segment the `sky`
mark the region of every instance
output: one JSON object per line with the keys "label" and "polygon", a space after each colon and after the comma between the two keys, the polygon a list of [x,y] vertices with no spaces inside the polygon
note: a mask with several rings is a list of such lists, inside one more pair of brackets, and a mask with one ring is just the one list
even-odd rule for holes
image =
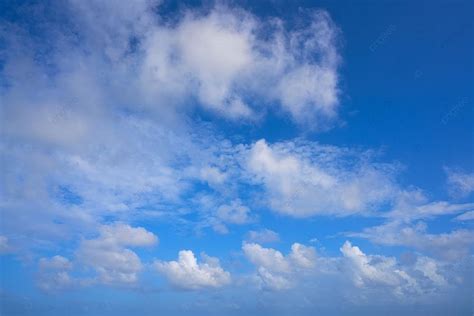
{"label": "sky", "polygon": [[0,315],[401,315],[473,315],[474,168],[474,50],[473,1],[177,1],[139,0],[127,1],[73,0],[59,1],[9,0],[0,2]]}

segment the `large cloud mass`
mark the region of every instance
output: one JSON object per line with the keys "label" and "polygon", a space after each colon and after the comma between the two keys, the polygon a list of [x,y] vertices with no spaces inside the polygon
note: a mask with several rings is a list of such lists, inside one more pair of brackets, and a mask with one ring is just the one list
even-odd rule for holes
{"label": "large cloud mass", "polygon": [[[50,292],[94,286],[157,291],[191,290],[241,291],[280,306],[274,295],[289,295],[306,306],[313,306],[328,297],[359,304],[375,301],[413,302],[453,295],[468,286],[466,265],[474,236],[469,226],[439,232],[430,229],[433,220],[453,217],[452,225],[463,225],[473,218],[474,203],[433,201],[425,191],[400,182],[401,164],[381,162],[381,153],[368,149],[332,146],[303,139],[279,140],[267,133],[254,132],[270,120],[295,130],[322,131],[338,122],[340,99],[340,31],[325,10],[300,10],[295,18],[259,17],[246,10],[218,4],[205,9],[188,8],[163,15],[162,4],[152,0],[120,1],[74,0],[17,6],[14,19],[7,16],[0,21],[0,91],[1,215],[0,254],[18,258],[26,267],[33,265],[38,288]],[[348,241],[337,245],[334,252],[294,242],[287,253],[277,249],[288,241],[289,231],[279,231],[284,220],[314,223],[318,233],[317,215],[357,222],[358,231],[337,232],[337,236],[365,239],[378,246],[405,251],[399,256],[368,254]],[[446,168],[448,193],[455,199],[469,198],[473,191],[473,175],[456,169]],[[180,250],[176,260],[162,260],[164,253],[194,247],[202,235],[220,233],[216,248],[226,261],[202,254],[199,261],[192,250]],[[165,252],[153,248],[158,242],[154,227],[164,228]],[[196,243],[172,245],[171,239],[188,242],[183,236],[196,238]],[[235,135],[242,126],[248,127],[243,135]],[[140,277],[149,273],[151,286]],[[262,243],[272,243],[272,248],[263,247]]]}

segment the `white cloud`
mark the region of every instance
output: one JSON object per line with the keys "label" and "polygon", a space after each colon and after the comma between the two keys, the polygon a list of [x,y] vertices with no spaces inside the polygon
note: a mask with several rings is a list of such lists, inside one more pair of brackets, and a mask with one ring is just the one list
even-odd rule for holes
{"label": "white cloud", "polygon": [[39,262],[39,268],[42,270],[70,270],[72,267],[72,263],[67,258],[57,255],[50,258],[41,258]]}
{"label": "white cloud", "polygon": [[217,185],[221,184],[226,180],[227,176],[224,172],[215,167],[205,167],[200,170],[200,178],[205,181],[212,185]]}
{"label": "white cloud", "polygon": [[[462,229],[455,229],[451,231],[438,233],[430,233],[428,227],[429,221],[437,217],[461,213],[470,210],[474,207],[474,203],[453,204],[449,202],[443,201],[429,202],[424,193],[418,189],[406,191],[400,191],[393,201],[392,209],[388,212],[380,214],[386,218],[386,222],[380,225],[363,229],[361,233],[350,233],[349,236],[359,237],[368,239],[372,242],[382,245],[389,246],[403,246],[427,253],[441,259],[453,261],[462,259],[468,255],[470,243],[474,240],[474,234],[468,230]],[[466,218],[470,217],[468,212],[455,217],[455,221],[467,214]]]}
{"label": "white cloud", "polygon": [[280,240],[278,233],[268,229],[261,229],[263,230],[255,231],[249,231],[247,235],[247,239],[252,242],[259,243],[267,243],[276,242]]}
{"label": "white cloud", "polygon": [[251,218],[249,214],[250,210],[247,206],[243,205],[240,200],[235,200],[230,202],[230,204],[225,204],[220,206],[217,210],[217,217],[224,222],[234,224],[244,224],[250,222]]}
{"label": "white cloud", "polygon": [[440,286],[442,287],[448,284],[444,276],[439,273],[439,271],[438,262],[430,258],[426,257],[418,257],[415,265],[415,269],[422,272],[424,276],[430,279],[436,286]]}
{"label": "white cloud", "polygon": [[460,215],[459,215],[456,217],[455,218],[456,221],[467,221],[474,220],[474,211],[469,211],[464,213]]}
{"label": "white cloud", "polygon": [[[5,171],[4,202],[5,236],[20,231],[21,250],[38,247],[35,242],[27,241],[33,235],[43,242],[61,239],[72,240],[85,232],[92,233],[105,215],[120,219],[146,204],[156,205],[168,217],[176,216],[183,207],[180,199],[193,188],[196,175],[187,173],[192,169],[215,188],[223,185],[229,177],[236,177],[240,171],[223,168],[234,156],[215,165],[208,162],[218,141],[188,119],[195,104],[225,117],[254,119],[266,114],[269,105],[279,107],[283,115],[291,114],[297,121],[302,117],[316,117],[322,121],[334,119],[337,100],[328,101],[324,95],[337,95],[336,87],[326,87],[325,73],[333,73],[337,77],[336,29],[327,13],[321,11],[303,15],[297,28],[276,19],[261,20],[244,10],[218,6],[205,14],[189,10],[170,23],[155,10],[160,3],[146,0],[128,3],[70,0],[52,8],[39,4],[36,12],[58,12],[58,20],[71,21],[66,24],[56,24],[55,19],[35,15],[31,23],[41,24],[40,34],[30,34],[28,30],[36,28],[18,21],[3,26],[0,31],[8,49],[2,57],[2,119],[1,149]],[[316,73],[304,73],[313,79],[301,109],[281,80],[294,81],[294,72],[304,68]],[[82,202],[75,205],[54,195],[58,187],[66,187]],[[46,41],[35,41],[39,36],[50,39]],[[235,192],[230,199],[237,199]]]}
{"label": "white cloud", "polygon": [[262,284],[260,285],[263,289],[280,290],[286,290],[292,288],[292,284],[290,280],[283,276],[270,272],[265,268],[261,266],[257,268],[257,273],[258,281]]}
{"label": "white cloud", "polygon": [[294,286],[293,282],[297,274],[309,271],[315,267],[316,263],[316,254],[314,248],[295,243],[291,247],[291,252],[286,256],[274,249],[270,248],[265,248],[255,243],[244,243],[242,247],[245,255],[249,261],[257,267],[257,277],[261,287],[264,289],[275,290],[281,290],[290,288]]}
{"label": "white cloud", "polygon": [[244,243],[242,248],[246,257],[247,257],[249,261],[253,263],[254,265],[263,267],[272,271],[281,272],[289,272],[291,265],[287,258],[280,252],[274,249],[270,248],[264,248],[258,244],[252,243]]}
{"label": "white cloud", "polygon": [[132,227],[128,225],[119,223],[113,225],[103,226],[100,231],[100,237],[99,239],[101,244],[106,245],[129,246],[136,247],[153,246],[157,244],[158,238],[152,233],[148,231],[141,227]]}
{"label": "white cloud", "polygon": [[427,227],[425,223],[421,222],[414,224],[408,224],[403,222],[393,221],[377,226],[364,229],[362,233],[355,233],[350,235],[369,239],[369,240],[378,244],[392,246],[405,246],[429,253],[439,258],[446,260],[450,260],[454,261],[459,260],[468,255],[470,246],[474,240],[474,234],[472,231],[461,229],[454,230],[450,232],[434,234],[427,232]]}
{"label": "white cloud", "polygon": [[136,228],[123,224],[116,224],[102,227],[98,238],[82,241],[76,253],[78,262],[95,270],[98,275],[97,281],[107,284],[133,284],[137,282],[138,278],[138,274],[142,269],[142,264],[140,259],[136,253],[126,247],[143,247],[152,246],[156,244],[158,240],[154,234],[140,227]]}
{"label": "white cloud", "polygon": [[218,288],[226,285],[231,282],[231,278],[230,273],[222,269],[217,258],[210,257],[205,255],[203,257],[203,262],[199,263],[191,250],[183,250],[179,252],[178,261],[155,261],[154,266],[158,272],[164,275],[172,285],[178,288],[190,290],[195,290],[205,288]]}
{"label": "white cloud", "polygon": [[468,209],[472,209],[474,207],[474,203],[454,204],[444,201],[439,201],[437,202],[432,202],[424,205],[416,206],[410,209],[410,218],[413,219],[431,218],[436,216],[454,214],[462,212]]}
{"label": "white cloud", "polygon": [[405,191],[400,191],[394,200],[394,205],[391,211],[386,214],[388,218],[396,221],[401,220],[408,222],[421,219],[430,219],[438,216],[449,215],[463,212],[474,208],[474,203],[465,203],[455,204],[445,201],[439,201],[429,202],[428,199],[422,191],[418,189]]}
{"label": "white cloud", "polygon": [[[276,108],[279,114],[290,115],[295,122],[323,127],[338,118],[339,90],[337,29],[325,11],[302,14],[295,28],[278,19],[261,20],[245,11],[219,7],[202,14],[190,10],[170,23],[158,15],[155,1],[83,1],[71,0],[66,8],[53,8],[51,12],[74,15],[59,17],[72,23],[55,25],[53,20],[40,20],[42,34],[31,36],[27,29],[35,29],[35,19],[28,19],[28,26],[1,24],[0,32],[8,48],[2,55],[2,123],[0,148],[2,155],[2,234],[14,236],[15,250],[44,249],[77,241],[80,236],[90,236],[106,218],[125,219],[151,213],[174,219],[173,224],[188,224],[183,215],[196,211],[187,203],[194,192],[196,178],[209,183],[213,201],[207,211],[199,214],[199,220],[226,232],[226,223],[245,224],[251,219],[247,201],[238,202],[238,185],[258,184],[264,187],[262,203],[268,202],[274,210],[293,216],[371,214],[381,206],[393,202],[401,193],[392,176],[397,166],[376,163],[370,153],[300,141],[271,144],[261,140],[249,147],[210,136],[213,132],[188,121],[194,105],[231,119],[255,119]],[[118,224],[99,227],[97,238],[81,240],[73,261],[60,256],[40,259],[40,286],[46,289],[61,289],[77,284],[71,274],[71,266],[87,267],[95,276],[94,282],[109,284],[135,284],[144,265],[132,247],[148,247],[157,244],[157,237],[144,229]],[[402,245],[453,260],[464,256],[473,238],[469,230],[460,230],[439,234],[428,233],[422,224],[412,225],[413,220],[469,211],[474,204],[430,203],[423,197],[421,202],[397,203],[394,211],[382,214],[400,222],[362,232],[365,237],[383,245]],[[285,289],[294,286],[298,278],[325,260],[331,263],[321,269],[334,270],[340,258],[315,258],[314,248],[294,244],[289,255],[251,242],[243,246],[247,258],[256,265],[256,276],[264,289]],[[177,261],[157,262],[156,266],[175,286],[187,289],[215,288],[230,283],[230,274],[222,269],[216,259],[205,257],[199,264],[191,251],[182,251]],[[364,286],[410,284],[411,271],[399,270],[393,259],[367,255],[348,244],[347,259]],[[434,283],[440,285],[448,279],[439,263],[420,258],[414,267]],[[450,172],[447,181],[462,197],[471,193],[470,174]],[[277,240],[276,232],[249,232],[249,240],[262,243]],[[10,240],[0,236],[0,252],[10,249]],[[66,187],[72,197],[57,196],[58,187]],[[472,217],[469,212],[456,217],[462,221]],[[151,205],[160,210],[155,212],[142,209]],[[34,38],[49,38],[41,43]],[[240,164],[244,154],[249,159]],[[387,275],[388,282],[379,281]]]}
{"label": "white cloud", "polygon": [[466,197],[470,195],[474,190],[474,173],[465,173],[461,171],[449,168],[445,168],[445,170],[447,177],[448,190],[450,194],[455,197]]}
{"label": "white cloud", "polygon": [[122,58],[129,48],[129,41],[132,36],[142,37],[148,28],[152,27],[153,18],[150,12],[159,2],[155,0],[136,0],[129,2],[115,1],[105,2],[94,0],[88,0],[84,1],[76,0],[69,0],[68,4],[75,13],[73,17],[75,22],[79,24],[81,28],[81,32],[86,34],[85,43],[92,46],[101,46],[105,48],[103,53],[114,61]]}
{"label": "white cloud", "polygon": [[291,142],[268,145],[265,140],[259,140],[252,147],[248,155],[247,167],[250,174],[258,182],[263,183],[266,190],[266,194],[272,208],[279,212],[296,217],[305,217],[323,214],[346,215],[367,212],[392,199],[396,192],[397,188],[392,179],[393,166],[377,164],[357,157],[359,153],[355,153],[342,149],[310,143],[296,144]]}
{"label": "white cloud", "polygon": [[[220,6],[213,9],[209,14],[201,15],[188,11],[180,21],[172,28],[161,25],[154,27],[144,42],[145,59],[142,78],[147,81],[146,86],[160,95],[174,96],[178,99],[185,99],[189,94],[197,96],[203,106],[229,118],[255,118],[262,110],[259,105],[269,101],[278,104],[297,121],[307,123],[312,119],[313,126],[335,118],[338,101],[338,57],[336,46],[337,31],[326,11],[320,11],[301,15],[302,26],[294,30],[286,30],[284,22],[274,19],[270,22],[262,21],[245,11]],[[253,95],[264,101],[247,104],[250,100],[246,95]],[[261,35],[263,30],[268,33],[264,39]]]}
{"label": "white cloud", "polygon": [[252,41],[252,23],[243,14],[239,15],[234,12],[216,10],[207,16],[201,17],[188,14],[176,29],[179,53],[187,70],[198,79],[198,95],[204,105],[219,108],[232,100],[232,81],[236,79],[239,74],[253,62]]}
{"label": "white cloud", "polygon": [[[284,30],[282,21],[277,21],[274,26],[278,31],[274,34],[273,42],[261,44],[268,47],[270,57],[260,61],[260,70],[268,66],[268,71],[263,71],[264,80],[261,86],[268,86],[269,91],[281,104],[284,110],[288,111],[296,121],[310,124],[314,126],[324,125],[324,120],[336,118],[339,92],[338,87],[338,76],[337,71],[340,58],[337,51],[338,31],[327,12],[321,11],[301,12],[300,25],[301,27],[291,31]],[[274,76],[279,79],[275,80]]]}
{"label": "white cloud", "polygon": [[374,291],[379,294],[385,290],[392,294],[396,298],[406,301],[415,300],[428,294],[443,291],[448,286],[448,282],[443,274],[447,275],[449,270],[454,268],[453,267],[442,269],[442,264],[434,259],[422,256],[418,256],[413,265],[403,265],[394,258],[378,255],[368,255],[361,251],[358,246],[354,246],[347,240],[340,249],[344,257],[343,262],[345,269],[355,286],[361,290]]}
{"label": "white cloud", "polygon": [[279,90],[280,90],[282,103],[298,121],[308,121],[307,114],[315,111],[322,114],[327,117],[334,117],[336,113],[334,105],[338,103],[337,92],[337,75],[332,69],[321,69],[317,66],[304,66],[294,70],[284,77],[280,83]]}
{"label": "white cloud", "polygon": [[346,241],[340,250],[349,263],[353,274],[352,275],[354,283],[358,286],[362,287],[368,282],[372,282],[394,286],[399,284],[401,281],[400,276],[395,267],[395,260],[392,258],[379,258],[378,263],[376,258],[370,258],[360,250],[357,246],[353,246],[350,242]]}
{"label": "white cloud", "polygon": [[0,235],[0,254],[5,254],[11,251],[12,250],[10,245],[9,242],[8,238],[5,236]]}
{"label": "white cloud", "polygon": [[290,258],[295,265],[299,267],[309,269],[315,266],[316,257],[315,248],[306,246],[298,243],[294,243],[291,247],[291,251],[289,255]]}
{"label": "white cloud", "polygon": [[69,275],[69,271],[72,269],[72,264],[67,258],[57,255],[50,258],[41,258],[39,261],[39,274],[38,285],[42,290],[47,291],[55,291],[67,289],[73,287],[75,284],[75,280]]}
{"label": "white cloud", "polygon": [[314,248],[295,243],[290,253],[286,256],[274,249],[262,247],[256,244],[244,243],[243,248],[244,253],[248,260],[257,267],[251,282],[263,290],[278,291],[292,289],[291,293],[315,292],[318,297],[322,294],[322,287],[326,291],[329,287],[332,291],[330,298],[339,297],[360,302],[375,299],[394,300],[400,302],[416,301],[435,293],[440,293],[450,286],[457,286],[457,281],[448,282],[448,278],[454,278],[459,272],[455,265],[436,260],[432,258],[420,255],[416,255],[412,263],[402,263],[395,258],[381,255],[370,255],[365,253],[358,247],[347,241],[339,248],[343,256],[316,256]]}

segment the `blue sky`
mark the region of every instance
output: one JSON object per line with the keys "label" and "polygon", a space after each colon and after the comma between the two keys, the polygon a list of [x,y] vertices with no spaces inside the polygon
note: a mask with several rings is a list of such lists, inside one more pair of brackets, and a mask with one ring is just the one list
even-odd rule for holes
{"label": "blue sky", "polygon": [[0,4],[0,113],[1,125],[0,310],[2,315],[268,315],[399,315],[470,315],[472,311],[472,253],[474,209],[473,50],[473,3],[469,1],[324,1],[160,2],[152,0],[120,1],[5,1]]}

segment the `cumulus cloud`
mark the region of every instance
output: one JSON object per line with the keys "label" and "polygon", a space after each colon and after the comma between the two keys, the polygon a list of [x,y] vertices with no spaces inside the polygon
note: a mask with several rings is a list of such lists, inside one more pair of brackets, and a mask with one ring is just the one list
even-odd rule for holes
{"label": "cumulus cloud", "polygon": [[247,164],[248,171],[256,181],[263,184],[266,190],[266,195],[273,209],[281,213],[297,217],[305,217],[324,214],[347,215],[366,212],[372,210],[383,203],[392,199],[396,192],[397,188],[392,178],[393,166],[373,163],[356,157],[357,153],[352,153],[333,147],[327,147],[312,143],[297,144],[290,142],[270,145],[264,140],[258,140],[252,147],[249,152]]}
{"label": "cumulus cloud", "polygon": [[[261,112],[260,106],[246,95],[254,95],[266,101],[279,103],[284,111],[288,113],[298,122],[308,122],[310,118],[322,122],[335,117],[338,100],[338,78],[337,71],[339,58],[336,47],[337,37],[337,30],[326,12],[320,11],[303,14],[300,21],[305,21],[295,30],[286,30],[284,22],[276,19],[269,23],[258,19],[247,12],[241,10],[217,7],[205,16],[188,11],[174,28],[159,26],[145,42],[145,77],[159,88],[164,85],[167,92],[172,94],[176,92],[182,97],[187,91],[195,93],[202,105],[228,117],[255,117],[254,111]],[[173,80],[179,80],[179,86]]]}
{"label": "cumulus cloud", "polygon": [[[243,251],[248,260],[255,265],[256,269],[252,279],[260,289],[270,291],[287,291],[288,295],[291,293],[314,292],[318,298],[329,288],[331,289],[331,299],[338,298],[361,303],[376,299],[401,302],[415,301],[436,293],[441,293],[449,287],[461,286],[457,279],[462,274],[456,264],[444,262],[422,255],[415,255],[411,262],[403,262],[394,257],[364,253],[361,249],[347,240],[340,248],[341,256],[328,256],[320,255],[316,256],[314,248],[295,243],[288,255],[284,255],[280,252],[271,248],[265,248],[257,244],[244,243]],[[448,283],[449,278],[454,280]]]}
{"label": "cumulus cloud", "polygon": [[218,288],[227,285],[231,282],[231,278],[230,273],[222,269],[218,259],[216,258],[203,255],[203,261],[199,264],[193,252],[189,250],[183,250],[179,252],[178,261],[155,261],[154,266],[158,272],[165,276],[172,285],[180,289],[191,290],[196,290],[206,288]]}
{"label": "cumulus cloud", "polygon": [[425,257],[418,257],[415,265],[415,269],[423,273],[424,276],[433,282],[433,284],[437,286],[442,287],[446,286],[448,283],[444,276],[440,274],[439,269],[439,263],[431,258]]}
{"label": "cumulus cloud", "polygon": [[57,255],[50,258],[41,258],[39,261],[39,274],[38,285],[42,290],[47,291],[53,291],[62,290],[70,288],[76,284],[75,280],[70,276],[69,272],[72,268],[72,264],[67,258]]}
{"label": "cumulus cloud", "polygon": [[346,241],[340,249],[345,258],[348,260],[352,274],[353,280],[356,285],[360,287],[364,286],[366,282],[373,282],[393,286],[398,285],[402,280],[404,276],[399,273],[401,272],[395,268],[395,260],[392,258],[379,258],[381,260],[376,260],[377,258],[370,258],[360,250],[357,246],[353,246],[350,242]]}
{"label": "cumulus cloud", "polygon": [[220,206],[217,210],[217,217],[224,222],[228,223],[239,224],[243,224],[248,223],[251,219],[249,214],[251,210],[247,206],[243,205],[240,200],[234,200],[229,204],[225,204]]}
{"label": "cumulus cloud", "polygon": [[443,264],[429,257],[419,256],[413,265],[403,265],[393,257],[389,257],[377,255],[368,255],[361,251],[359,247],[353,245],[347,240],[340,249],[343,255],[343,268],[357,288],[364,289],[371,291],[387,291],[397,298],[406,300],[410,300],[428,293],[443,291],[448,284],[442,273],[447,274],[446,271],[441,272]]}
{"label": "cumulus cloud", "polygon": [[264,289],[275,290],[281,290],[293,287],[292,280],[298,273],[313,269],[316,263],[316,253],[314,248],[295,243],[291,247],[291,252],[285,257],[280,251],[270,248],[265,248],[255,243],[244,243],[242,247],[244,253],[248,260],[257,267],[257,277],[261,287]]}
{"label": "cumulus cloud", "polygon": [[142,269],[142,264],[140,259],[136,253],[125,247],[147,247],[155,245],[158,240],[154,234],[140,227],[136,228],[123,224],[115,224],[101,227],[99,236],[95,239],[83,240],[80,245],[76,253],[77,260],[82,264],[91,268],[97,273],[97,280],[102,283],[109,284],[134,284],[138,279],[138,274]]}

